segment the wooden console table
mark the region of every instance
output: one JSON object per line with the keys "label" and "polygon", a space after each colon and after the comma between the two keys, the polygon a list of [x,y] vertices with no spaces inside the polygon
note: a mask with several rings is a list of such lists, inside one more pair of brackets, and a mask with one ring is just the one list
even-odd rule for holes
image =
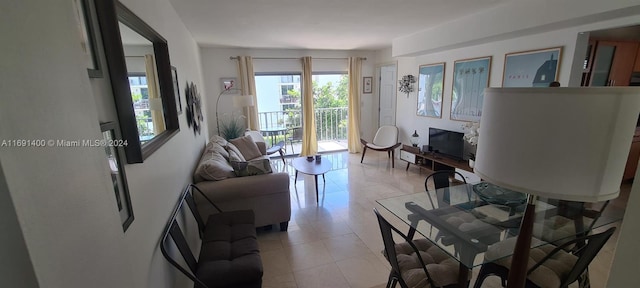
{"label": "wooden console table", "polygon": [[407,162],[407,171],[411,163],[419,167],[428,169],[432,171],[445,170],[452,170],[459,169],[473,173],[473,169],[469,166],[467,161],[456,160],[437,153],[421,153],[418,147],[404,145],[400,151],[400,159]]}

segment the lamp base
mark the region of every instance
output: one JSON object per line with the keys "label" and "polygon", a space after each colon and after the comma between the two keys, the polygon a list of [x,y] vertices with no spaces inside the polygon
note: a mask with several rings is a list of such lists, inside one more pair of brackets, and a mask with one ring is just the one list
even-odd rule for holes
{"label": "lamp base", "polygon": [[532,237],[533,225],[535,218],[535,203],[537,200],[537,196],[533,195],[528,195],[526,208],[520,227],[520,229],[514,250],[514,253],[512,257],[512,261],[508,276],[507,285],[508,288],[524,288],[526,283],[527,276],[529,255]]}

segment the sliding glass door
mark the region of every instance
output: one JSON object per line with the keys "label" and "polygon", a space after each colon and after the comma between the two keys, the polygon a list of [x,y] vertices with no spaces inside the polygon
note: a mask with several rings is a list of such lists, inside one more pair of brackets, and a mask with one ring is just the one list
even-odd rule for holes
{"label": "sliding glass door", "polygon": [[[287,154],[298,154],[301,150],[300,145],[302,137],[302,111],[301,88],[301,75],[294,73],[283,74],[257,73],[255,77],[257,102],[257,106],[261,131],[267,141],[275,143],[284,140],[287,148]],[[313,74],[314,115],[316,122],[316,130],[319,152],[346,150],[347,129],[348,125],[348,77],[346,73],[324,73],[322,74]]]}

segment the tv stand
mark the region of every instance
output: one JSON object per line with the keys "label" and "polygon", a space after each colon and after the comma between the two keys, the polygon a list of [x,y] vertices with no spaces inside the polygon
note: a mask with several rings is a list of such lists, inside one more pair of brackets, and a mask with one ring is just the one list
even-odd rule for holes
{"label": "tv stand", "polygon": [[404,145],[400,151],[400,159],[407,162],[406,170],[413,164],[419,167],[428,169],[432,171],[447,170],[452,170],[459,169],[470,172],[473,172],[473,168],[469,167],[468,162],[454,159],[434,152],[422,153],[418,147]]}

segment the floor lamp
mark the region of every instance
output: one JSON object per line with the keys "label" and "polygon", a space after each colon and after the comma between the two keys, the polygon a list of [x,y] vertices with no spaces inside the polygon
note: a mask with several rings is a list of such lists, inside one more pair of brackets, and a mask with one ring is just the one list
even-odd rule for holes
{"label": "floor lamp", "polygon": [[218,136],[220,136],[220,132],[219,119],[218,113],[219,103],[221,96],[231,91],[240,91],[241,89],[236,88],[232,88],[233,86],[233,82],[230,82],[232,83],[228,86],[225,84],[224,88],[219,94],[217,98],[216,105],[216,124],[217,132]]}
{"label": "floor lamp", "polygon": [[254,106],[254,96],[252,95],[240,95],[242,96],[237,96],[233,97],[234,107],[244,108],[242,109],[247,108],[246,112],[244,111],[246,118],[246,124],[245,128],[249,129],[249,115],[248,107],[250,107]]}
{"label": "floor lamp", "polygon": [[475,173],[486,181],[510,189],[529,194],[528,202],[517,239],[507,284],[511,288],[525,286],[537,196],[569,201],[593,202],[607,200],[617,197],[640,109],[640,88],[608,88],[489,88],[485,90],[479,140],[476,154]]}

